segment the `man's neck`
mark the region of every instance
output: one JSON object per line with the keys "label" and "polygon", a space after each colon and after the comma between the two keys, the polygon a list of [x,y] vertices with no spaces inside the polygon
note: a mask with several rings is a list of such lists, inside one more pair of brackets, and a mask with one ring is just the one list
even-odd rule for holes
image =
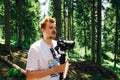
{"label": "man's neck", "polygon": [[51,48],[53,46],[52,41],[52,39],[48,38],[43,38],[43,39]]}

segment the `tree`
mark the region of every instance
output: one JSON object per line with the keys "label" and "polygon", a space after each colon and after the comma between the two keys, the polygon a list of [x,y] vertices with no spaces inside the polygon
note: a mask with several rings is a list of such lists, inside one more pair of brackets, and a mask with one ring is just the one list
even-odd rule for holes
{"label": "tree", "polygon": [[10,32],[11,31],[10,27],[11,29],[10,24],[10,6],[9,2],[10,4],[9,0],[4,0],[5,12],[5,41],[6,51],[9,53],[11,53],[10,40],[10,35],[11,37]]}
{"label": "tree", "polygon": [[66,0],[63,0],[63,4],[62,2],[63,6],[63,18],[62,22],[63,24],[63,28],[64,34],[63,35],[65,40],[66,38]]}
{"label": "tree", "polygon": [[118,29],[119,25],[120,27],[119,20],[120,22],[119,17],[120,19],[119,14],[119,5],[118,7],[119,3],[118,5],[119,1],[117,0],[116,1],[116,6],[115,4],[116,12],[116,20],[115,33],[115,45],[114,54],[115,52],[114,61],[114,67],[116,67],[117,61],[116,63],[117,59],[117,56],[119,52],[118,51],[118,43],[119,45],[118,38],[118,31],[119,27]]}
{"label": "tree", "polygon": [[24,6],[23,7],[23,12],[22,10],[23,14],[27,14],[26,15],[22,15],[23,19],[24,17],[23,22],[23,27],[22,25],[23,29],[22,27],[23,31],[23,35],[22,33],[23,37],[23,42],[22,40],[23,46],[22,44],[23,48],[29,48],[30,45],[35,41],[40,38],[39,22],[40,16],[39,17],[40,11],[39,13],[40,8],[39,10],[40,6],[40,3],[36,0],[26,0],[22,2]]}
{"label": "tree", "polygon": [[[61,26],[62,28],[61,20],[62,16],[61,15],[61,0],[53,0],[53,4],[54,10],[53,8],[54,13],[53,11],[53,17],[57,18],[56,19],[57,32],[57,34],[56,38],[58,39],[59,36],[60,38],[61,34],[61,28],[62,30]],[[58,5],[59,5],[59,6],[58,7]]]}
{"label": "tree", "polygon": [[17,11],[18,15],[17,17],[18,29],[18,36],[19,34],[18,39],[18,48],[21,49],[22,49],[22,32],[23,34],[22,27],[22,1],[20,0],[16,0]]}
{"label": "tree", "polygon": [[3,21],[4,15],[4,7],[3,9],[4,5],[3,3],[5,2],[1,0],[0,3],[0,25],[3,25],[4,23],[4,19]]}
{"label": "tree", "polygon": [[[73,6],[74,1],[72,0],[68,0],[67,2],[66,0],[67,6],[67,12],[66,10],[67,16],[67,20],[68,18],[67,23],[67,39],[69,40],[73,40],[73,34],[74,36],[73,31],[74,31],[73,24],[73,13],[74,9],[73,8],[74,4]],[[65,19],[65,21],[66,21],[66,20]]]}
{"label": "tree", "polygon": [[98,0],[97,5],[97,62],[100,66],[101,64],[101,59],[102,55],[100,54],[102,54],[101,49],[101,0]]}
{"label": "tree", "polygon": [[94,63],[95,61],[95,0],[92,0],[92,4],[91,8],[92,6],[91,17],[91,59]]}
{"label": "tree", "polygon": [[119,35],[120,30],[119,32],[120,29],[119,27],[120,25],[120,18],[119,13],[120,9],[119,11],[120,7],[120,2],[117,0],[116,1],[112,0],[111,0],[112,6],[114,10],[115,14],[114,12],[115,17],[115,21],[114,25],[115,23],[114,28],[115,31],[113,35],[114,35],[114,47],[113,45],[114,49],[114,67],[116,67],[118,54],[119,52],[119,38],[120,40]]}

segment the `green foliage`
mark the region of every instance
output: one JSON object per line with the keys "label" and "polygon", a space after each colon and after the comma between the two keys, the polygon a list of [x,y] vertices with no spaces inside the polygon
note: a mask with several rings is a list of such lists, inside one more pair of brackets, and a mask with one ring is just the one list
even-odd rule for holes
{"label": "green foliage", "polygon": [[5,40],[4,42],[4,39],[2,39],[2,28],[0,26],[0,43],[4,44]]}
{"label": "green foliage", "polygon": [[[40,15],[39,11],[40,5],[38,1],[30,0],[26,1],[28,0],[26,0],[22,2],[22,17],[21,15],[22,19],[22,33],[21,31],[22,35],[22,43],[23,43],[22,47],[25,48],[29,48],[30,44],[31,44],[37,39],[39,38],[36,36],[40,36],[39,31],[38,22],[39,24],[39,13]],[[10,21],[11,29],[11,45],[17,47],[18,45],[18,36],[19,38],[18,34],[19,30],[18,29],[18,25],[21,25],[19,24],[18,23],[18,12],[21,10],[18,10],[16,2],[12,0],[10,0],[10,11],[11,17]],[[0,3],[1,4],[0,7],[0,24],[1,22],[3,26],[4,25],[3,21],[5,20],[1,20],[2,19],[4,18],[4,8],[3,3]],[[2,38],[4,39],[5,34],[4,30],[4,26],[3,28],[2,35],[0,36],[4,36]]]}
{"label": "green foliage", "polygon": [[4,14],[4,7],[3,2],[0,2],[0,24],[1,26],[4,22],[3,18]]}
{"label": "green foliage", "polygon": [[24,75],[19,71],[15,68],[10,68],[8,69],[8,73],[9,77],[8,75],[7,80],[16,80],[17,77],[17,80],[25,80],[25,75]]}
{"label": "green foliage", "polygon": [[103,50],[106,51],[111,51],[112,50],[113,52],[114,48],[113,50],[114,45],[114,41],[115,27],[115,14],[114,16],[115,13],[113,9],[112,8],[108,8],[106,11],[106,14],[104,22],[105,24],[104,25],[104,29],[103,36],[104,34],[103,38],[104,36],[103,41],[104,41],[103,44]]}
{"label": "green foliage", "polygon": [[53,16],[53,8],[54,10],[53,6],[53,2],[54,1],[50,0],[49,11],[48,12],[49,16]]}
{"label": "green foliage", "polygon": [[111,4],[112,2],[112,7],[115,8],[116,8],[116,5],[119,6],[120,9],[120,1],[119,0],[113,1],[115,0],[110,0]]}
{"label": "green foliage", "polygon": [[30,2],[25,1],[24,5],[25,4],[23,11],[23,14],[27,14],[22,16],[24,17],[23,23],[24,21],[23,26],[23,36],[24,34],[23,39],[23,47],[25,48],[29,48],[30,44],[34,42],[35,41],[37,36],[38,36],[39,30],[38,24],[39,22],[39,5],[41,5],[37,2],[33,1],[28,1]]}
{"label": "green foliage", "polygon": [[[26,0],[22,2],[22,11],[21,9],[22,13],[22,25],[21,23],[22,27],[22,43],[23,43],[22,47],[25,48],[29,48],[30,44],[32,44],[36,39],[40,39],[37,37],[41,35],[38,33],[40,33],[39,29],[38,25],[39,27],[39,16],[40,18],[39,13],[40,15],[39,11],[40,5],[38,1],[36,0],[37,1],[33,0]],[[18,34],[19,30],[18,25],[21,25],[19,24],[18,23],[18,12],[21,10],[18,10],[17,6],[16,1],[10,0],[10,13],[11,17],[10,18],[11,34],[11,45],[15,47],[19,46],[18,45],[18,36],[19,38]],[[2,31],[2,35],[1,33],[0,36],[2,39],[5,39],[5,29],[3,25],[4,25],[4,5],[3,3],[5,2],[0,2],[1,6],[0,4],[0,26]]]}
{"label": "green foliage", "polygon": [[[72,17],[70,15],[72,15],[72,10],[73,12],[73,31],[72,36],[75,41],[75,49],[74,47],[73,51],[68,51],[67,54],[69,58],[69,60],[76,61],[81,61],[90,60],[91,53],[90,44],[90,39],[91,15],[91,0],[64,0],[65,2],[65,20],[62,17],[62,21],[65,21],[66,24],[65,26],[67,35],[65,36],[68,36],[69,31],[68,27],[69,28],[68,24],[72,22],[68,22],[68,17]],[[102,26],[102,51],[103,55],[101,56],[102,58],[102,65],[111,70],[116,72],[119,76],[120,72],[120,69],[119,71],[120,65],[119,61],[114,69],[114,49],[115,43],[114,45],[115,36],[114,38],[115,32],[116,20],[116,16],[115,12],[116,8],[116,2],[118,1],[118,3],[118,5],[120,1],[119,1],[110,0],[112,6],[111,6],[105,10],[105,19],[103,20],[104,26]],[[23,43],[22,47],[28,49],[33,42],[37,40],[43,36],[39,33],[40,31],[38,25],[39,25],[40,15],[40,3],[36,0],[25,0],[23,1],[22,2],[22,11],[23,15],[20,17],[24,18],[22,20],[22,45]],[[17,18],[19,9],[18,11],[17,9],[15,0],[10,0],[10,11],[11,17],[10,21],[11,29],[11,45],[17,47],[18,45],[18,31],[19,33],[18,26],[18,22]],[[0,1],[0,43],[4,43],[5,32],[4,31],[4,6],[3,1]],[[22,78],[22,74],[14,68],[10,68],[8,71],[9,77],[8,76],[7,80],[14,80],[16,79],[12,76],[16,76],[22,79],[19,80],[23,80]],[[97,77],[93,75],[84,74],[80,74],[87,77],[90,77],[94,80],[106,80],[108,79],[100,78],[98,75]],[[50,6],[49,15],[52,16],[54,11],[52,2],[51,1]],[[75,77],[69,76],[71,80],[77,80]],[[85,46],[87,49],[87,53],[85,53]],[[72,8],[72,4],[69,2],[73,2],[73,10]],[[0,77],[0,80],[2,80],[4,79]],[[62,8],[62,12],[63,10],[64,8]],[[96,28],[96,24],[95,22],[95,26]],[[120,7],[120,5],[117,6]],[[69,12],[69,15],[68,14]],[[119,33],[120,35],[120,32]],[[120,79],[120,76],[119,77]]]}
{"label": "green foliage", "polygon": [[[79,45],[84,46],[85,46],[85,36],[86,38],[86,42],[90,42],[89,39],[90,41],[90,15],[89,17],[90,13],[90,7],[87,7],[91,5],[89,4],[84,5],[86,4],[84,3],[88,3],[88,0],[79,0],[74,3],[76,3],[75,10],[75,14],[74,12],[75,16],[75,36],[78,36],[76,38],[79,43]],[[88,43],[87,46],[91,45]]]}

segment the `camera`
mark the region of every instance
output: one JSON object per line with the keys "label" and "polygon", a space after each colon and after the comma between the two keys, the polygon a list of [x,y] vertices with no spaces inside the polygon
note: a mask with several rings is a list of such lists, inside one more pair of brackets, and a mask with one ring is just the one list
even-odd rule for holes
{"label": "camera", "polygon": [[72,49],[74,47],[75,43],[74,41],[70,41],[64,40],[61,38],[59,38],[57,42],[57,47],[55,48],[58,48],[59,47],[61,51],[66,51],[68,49]]}
{"label": "camera", "polygon": [[[76,42],[72,41],[63,40],[63,38],[59,38],[57,41],[57,46],[55,47],[55,51],[56,50],[59,55],[60,53],[60,59],[59,57],[60,64],[64,64],[66,60],[66,54],[64,52],[68,49],[72,49],[74,47],[75,43]],[[66,77],[67,76],[62,73],[60,73],[60,80],[65,80]],[[61,52],[59,52],[60,49]]]}

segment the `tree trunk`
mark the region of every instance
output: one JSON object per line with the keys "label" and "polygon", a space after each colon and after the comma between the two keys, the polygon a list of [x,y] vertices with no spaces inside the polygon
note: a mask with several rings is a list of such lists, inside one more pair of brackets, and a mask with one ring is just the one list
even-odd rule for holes
{"label": "tree trunk", "polygon": [[11,29],[10,24],[10,7],[9,2],[10,4],[9,0],[4,0],[5,12],[5,44],[7,53],[11,53],[10,40],[10,30],[11,32],[10,27]]}
{"label": "tree trunk", "polygon": [[18,19],[17,23],[18,21],[18,32],[19,30],[18,36],[19,34],[18,41],[18,48],[22,49],[22,1],[20,0],[16,0],[16,3],[18,15],[17,21]]}
{"label": "tree trunk", "polygon": [[84,16],[84,39],[85,51],[85,56],[87,56],[87,38],[86,35],[87,37],[86,33],[87,35],[86,30],[86,25],[85,18],[85,14]]}
{"label": "tree trunk", "polygon": [[91,20],[91,59],[94,63],[95,61],[95,0],[92,0],[92,8],[91,17],[92,15]]}
{"label": "tree trunk", "polygon": [[64,39],[66,39],[66,10],[65,12],[66,9],[66,5],[65,7],[66,3],[65,5],[65,0],[63,0],[63,16],[64,28]]}
{"label": "tree trunk", "polygon": [[74,32],[73,34],[74,28],[73,30],[74,24],[73,25],[74,21],[73,19],[74,17],[74,9],[73,0],[72,1],[71,6],[72,4],[72,8],[71,12],[72,10],[71,15],[72,16],[71,19],[72,19],[71,22],[71,28],[72,26],[71,34],[71,36],[72,34],[71,39],[74,40],[74,34],[73,36]]}
{"label": "tree trunk", "polygon": [[56,38],[59,39],[57,38],[61,37],[61,31],[62,27],[61,20],[61,0],[53,0],[53,4],[54,8],[53,17],[57,18],[56,19],[57,32],[57,34]]}
{"label": "tree trunk", "polygon": [[118,32],[119,20],[119,11],[117,1],[116,3],[116,24],[115,31],[116,29],[115,34],[115,49],[114,53],[115,51],[114,62],[114,67],[116,67],[117,62],[116,62],[118,51]]}
{"label": "tree trunk", "polygon": [[101,64],[101,55],[102,57],[101,52],[101,0],[98,0],[97,11],[97,62],[100,66]]}
{"label": "tree trunk", "polygon": [[68,35],[67,39],[68,38],[69,41],[70,37],[70,33],[71,23],[70,12],[70,8],[68,6],[68,23],[67,21],[68,25],[67,27],[68,29],[67,33],[68,32],[67,36]]}

